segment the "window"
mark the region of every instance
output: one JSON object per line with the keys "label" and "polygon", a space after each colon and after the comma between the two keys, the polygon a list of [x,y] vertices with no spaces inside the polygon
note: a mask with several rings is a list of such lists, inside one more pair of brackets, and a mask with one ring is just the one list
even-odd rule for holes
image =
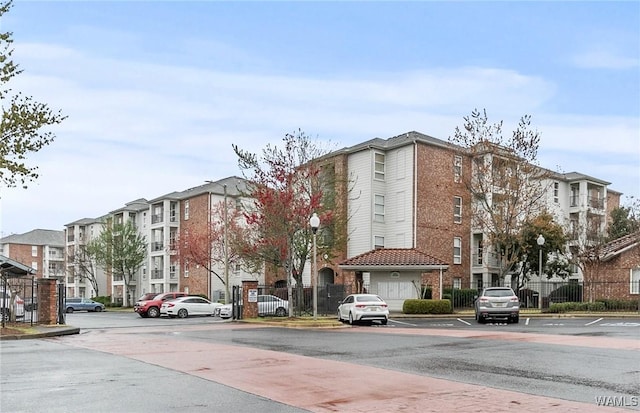
{"label": "window", "polygon": [[32,268],[37,271],[38,269],[38,263],[34,261],[33,263],[32,261],[31,268]]}
{"label": "window", "polygon": [[454,158],[453,168],[454,176],[454,182],[458,183],[461,182],[462,172],[462,157],[458,155],[455,155]]}
{"label": "window", "polygon": [[189,200],[186,200],[184,204],[184,220],[188,220],[189,218]]}
{"label": "window", "polygon": [[37,257],[38,255],[38,247],[36,246],[32,246],[32,257]]}
{"label": "window", "polygon": [[374,179],[379,180],[384,180],[385,176],[385,155],[382,153],[375,153],[374,158]]}
{"label": "window", "polygon": [[185,263],[184,268],[184,278],[188,278],[189,276],[189,263]]}
{"label": "window", "polygon": [[382,236],[375,236],[374,239],[374,249],[384,248],[384,237]]}
{"label": "window", "polygon": [[454,196],[454,223],[461,223],[462,221],[462,198],[457,196]]}
{"label": "window", "polygon": [[385,207],[384,202],[384,196],[382,195],[375,195],[374,200],[374,221],[379,222],[384,222]]}
{"label": "window", "polygon": [[553,193],[554,203],[559,203],[559,184],[558,182],[554,182],[553,187]]}
{"label": "window", "polygon": [[457,277],[455,278],[453,278],[453,288],[456,289],[461,289],[461,278]]}
{"label": "window", "polygon": [[636,268],[631,270],[631,278],[630,293],[633,294],[640,294],[640,268]]}
{"label": "window", "polygon": [[455,237],[453,241],[453,263],[456,264],[461,264],[461,258],[462,242],[460,237]]}

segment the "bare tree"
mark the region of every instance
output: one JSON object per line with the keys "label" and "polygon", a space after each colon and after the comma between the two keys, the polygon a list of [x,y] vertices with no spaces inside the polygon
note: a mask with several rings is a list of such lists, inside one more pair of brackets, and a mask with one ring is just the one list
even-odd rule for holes
{"label": "bare tree", "polygon": [[99,296],[98,267],[96,264],[96,257],[98,254],[99,245],[93,241],[89,241],[88,245],[81,245],[76,249],[71,261],[77,270],[74,275],[81,280],[85,280],[89,281],[96,295]]}
{"label": "bare tree", "polygon": [[453,136],[449,138],[449,142],[462,147],[472,160],[472,173],[461,178],[472,196],[471,206],[473,219],[472,226],[474,230],[481,231],[484,235],[483,244],[490,248],[498,262],[501,278],[514,271],[520,263],[523,251],[523,228],[526,222],[542,210],[542,202],[550,173],[538,166],[537,155],[540,139],[540,133],[530,129],[531,117],[527,115],[523,116],[509,138],[502,135],[503,121],[494,124],[490,124],[486,112],[475,109],[470,116],[464,117],[464,126],[456,128]]}

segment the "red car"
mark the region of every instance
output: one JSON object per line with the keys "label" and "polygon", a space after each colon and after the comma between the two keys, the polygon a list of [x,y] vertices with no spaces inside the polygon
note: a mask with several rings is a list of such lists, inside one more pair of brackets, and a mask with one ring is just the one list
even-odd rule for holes
{"label": "red car", "polygon": [[[167,292],[165,293],[160,293],[156,295],[152,298],[146,300],[142,299],[136,302],[134,306],[134,311],[144,318],[149,317],[156,318],[160,316],[160,309],[163,302],[177,298],[187,296],[187,294],[183,292]],[[140,297],[143,298],[148,298],[146,297]]]}

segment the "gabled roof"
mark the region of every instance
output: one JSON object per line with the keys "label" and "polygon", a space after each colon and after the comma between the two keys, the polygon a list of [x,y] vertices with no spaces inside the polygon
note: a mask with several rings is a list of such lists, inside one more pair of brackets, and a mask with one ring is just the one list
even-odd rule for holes
{"label": "gabled roof", "polygon": [[364,271],[373,271],[388,270],[392,271],[405,270],[423,270],[444,269],[448,268],[448,263],[420,251],[414,248],[380,248],[356,256],[346,260],[339,264],[340,269]]}
{"label": "gabled roof", "polygon": [[599,257],[601,261],[607,261],[612,259],[624,252],[639,245],[640,245],[640,231],[635,232],[611,241],[603,245],[599,249]]}
{"label": "gabled roof", "polygon": [[11,244],[34,245],[43,245],[59,247],[64,247],[65,244],[64,231],[36,229],[23,234],[13,234],[0,239],[0,244]]}
{"label": "gabled roof", "polygon": [[3,277],[19,277],[37,273],[34,269],[14,260],[11,259],[3,255],[0,255],[0,271]]}

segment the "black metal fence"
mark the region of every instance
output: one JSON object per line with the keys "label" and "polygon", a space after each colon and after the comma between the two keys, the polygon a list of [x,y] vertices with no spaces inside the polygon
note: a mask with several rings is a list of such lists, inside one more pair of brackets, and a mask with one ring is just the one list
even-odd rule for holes
{"label": "black metal fence", "polygon": [[[260,316],[272,316],[289,315],[289,308],[293,316],[297,317],[313,315],[313,288],[309,286],[291,286],[291,301],[289,298],[289,289],[286,287],[278,287],[272,286],[258,285],[258,312]],[[347,295],[351,294],[352,290],[351,285],[333,284],[326,284],[317,287],[316,313],[320,316],[335,316],[338,305]],[[233,287],[232,295],[233,317],[235,319],[241,318],[242,310],[242,286]],[[282,307],[286,310],[285,314],[279,311]]]}
{"label": "black metal fence", "polygon": [[[623,311],[638,312],[640,305],[640,283],[603,281],[569,281],[563,282],[541,281],[529,281],[519,288],[511,285],[520,300],[522,309],[531,309],[548,310],[553,304],[566,303],[603,303],[597,307],[609,311]],[[473,309],[474,304],[474,297],[480,293],[482,289],[455,289],[450,286],[443,289],[443,298],[451,299],[455,310]],[[504,285],[491,285],[495,286],[506,286]]]}
{"label": "black metal fence", "polygon": [[28,323],[32,325],[38,322],[38,285],[37,281],[34,277],[14,278],[3,278],[0,287],[0,309],[2,322],[2,326],[9,322],[14,323]]}

